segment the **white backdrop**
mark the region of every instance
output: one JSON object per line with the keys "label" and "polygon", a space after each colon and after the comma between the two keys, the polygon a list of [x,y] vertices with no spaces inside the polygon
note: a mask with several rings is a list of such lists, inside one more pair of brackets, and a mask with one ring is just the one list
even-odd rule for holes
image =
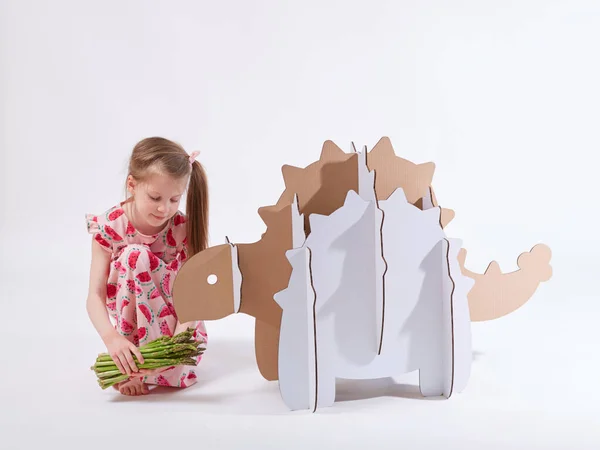
{"label": "white backdrop", "polygon": [[[473,327],[482,347],[509,360],[520,348],[503,342],[517,328],[525,353],[556,344],[569,353],[592,341],[591,319],[599,312],[596,282],[599,265],[597,152],[600,145],[600,58],[600,5],[594,0],[458,1],[220,1],[106,1],[102,2],[1,0],[0,5],[0,132],[1,168],[0,231],[3,337],[36,329],[36,336],[61,336],[63,348],[77,339],[88,339],[85,345],[68,351],[84,353],[83,362],[100,349],[85,311],[91,238],[85,232],[84,213],[101,212],[122,199],[127,158],[135,141],[154,134],[179,141],[188,151],[198,150],[209,175],[211,202],[210,231],[212,244],[222,244],[226,234],[237,243],[257,241],[265,228],[256,211],[261,206],[275,203],[284,187],[280,169],[283,164],[305,166],[318,158],[324,140],[331,139],[348,152],[352,143],[370,148],[383,136],[390,137],[398,155],[417,163],[435,161],[434,187],[440,204],[457,212],[447,234],[464,239],[470,268],[481,272],[495,258],[505,272],[516,269],[516,256],[542,241],[553,249],[554,279],[540,287],[531,302],[509,318]],[[214,339],[251,336],[252,320],[237,316],[208,325]],[[543,367],[598,363],[594,355],[583,352],[568,363],[544,360]],[[531,387],[549,374],[531,373],[539,366],[530,365]],[[555,326],[571,326],[559,343]],[[580,370],[588,375],[594,366],[590,365]],[[571,388],[577,378],[562,381]]]}

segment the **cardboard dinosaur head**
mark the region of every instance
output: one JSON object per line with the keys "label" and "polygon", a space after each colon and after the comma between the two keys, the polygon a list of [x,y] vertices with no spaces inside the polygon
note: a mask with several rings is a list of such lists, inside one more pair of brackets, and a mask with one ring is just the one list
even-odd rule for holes
{"label": "cardboard dinosaur head", "polygon": [[183,264],[177,276],[173,288],[173,304],[181,322],[195,321],[199,316],[205,320],[217,320],[239,311],[240,300],[241,275],[237,262],[237,249],[232,244],[228,243],[209,248],[195,255]]}

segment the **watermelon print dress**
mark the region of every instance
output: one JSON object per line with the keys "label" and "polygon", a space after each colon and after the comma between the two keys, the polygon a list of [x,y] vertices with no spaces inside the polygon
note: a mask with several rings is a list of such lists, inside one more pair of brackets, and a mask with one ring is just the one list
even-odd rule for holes
{"label": "watermelon print dress", "polygon": [[[112,255],[107,285],[106,306],[115,329],[138,347],[164,335],[172,336],[177,323],[177,315],[172,304],[171,285],[178,270],[187,257],[185,215],[178,211],[168,222],[164,229],[156,235],[149,236],[139,233],[129,221],[123,209],[123,203],[119,203],[101,215],[86,214],[87,230],[101,246]],[[146,376],[144,382],[150,384],[184,388],[196,383],[197,379],[194,366],[177,366],[156,376]],[[195,331],[194,338],[207,341],[206,329],[203,321],[194,322]],[[202,356],[196,357],[199,364]]]}

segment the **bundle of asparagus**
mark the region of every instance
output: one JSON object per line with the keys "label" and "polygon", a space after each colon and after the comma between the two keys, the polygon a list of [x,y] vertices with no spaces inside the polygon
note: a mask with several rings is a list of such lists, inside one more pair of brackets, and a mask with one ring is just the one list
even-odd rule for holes
{"label": "bundle of asparagus", "polygon": [[[140,363],[134,354],[133,357],[137,367],[141,369],[156,369],[166,367],[181,365],[197,365],[196,357],[202,354],[205,351],[204,340],[196,341],[193,337],[194,329],[188,328],[187,330],[171,337],[165,336],[158,338],[143,346],[139,346],[139,350],[143,357],[145,363]],[[104,389],[131,378],[126,374],[122,374],[108,353],[102,353],[98,355],[95,363],[91,368],[95,373],[98,379],[98,383],[102,389]]]}

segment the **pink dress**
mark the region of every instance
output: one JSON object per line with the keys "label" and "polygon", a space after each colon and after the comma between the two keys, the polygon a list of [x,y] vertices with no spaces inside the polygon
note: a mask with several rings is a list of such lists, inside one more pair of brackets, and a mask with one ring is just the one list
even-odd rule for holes
{"label": "pink dress", "polygon": [[[106,305],[112,322],[116,330],[137,346],[143,345],[163,335],[172,336],[177,322],[177,315],[172,303],[171,286],[177,272],[187,257],[185,215],[178,211],[169,221],[163,230],[155,235],[149,236],[139,233],[128,220],[121,203],[111,208],[102,215],[86,214],[87,230],[105,250],[111,253],[110,271],[108,276]],[[178,366],[155,376],[145,377],[144,381],[149,384],[187,388],[197,381],[194,366]],[[194,338],[207,340],[206,328],[203,321],[194,322],[195,331]],[[202,356],[196,357],[199,364]]]}

